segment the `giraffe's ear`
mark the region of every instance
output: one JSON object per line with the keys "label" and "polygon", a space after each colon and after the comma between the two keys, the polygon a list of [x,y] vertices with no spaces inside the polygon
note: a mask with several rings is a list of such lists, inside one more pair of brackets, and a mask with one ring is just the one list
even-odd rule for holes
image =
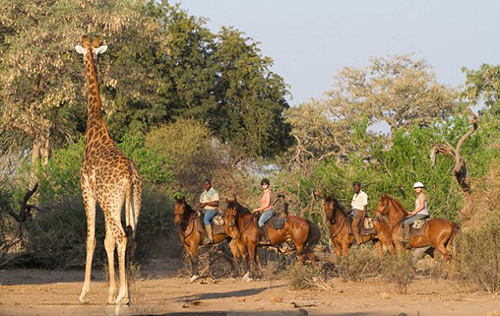
{"label": "giraffe's ear", "polygon": [[87,50],[83,47],[79,45],[76,45],[75,48],[76,51],[81,54],[85,55],[87,52]]}
{"label": "giraffe's ear", "polygon": [[103,45],[95,49],[94,50],[94,54],[97,55],[104,53],[107,49],[108,47],[107,45]]}

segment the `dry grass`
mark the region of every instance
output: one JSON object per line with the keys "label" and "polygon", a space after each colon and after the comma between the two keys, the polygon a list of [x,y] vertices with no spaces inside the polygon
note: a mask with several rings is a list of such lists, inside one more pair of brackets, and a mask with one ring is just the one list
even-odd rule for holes
{"label": "dry grass", "polygon": [[329,285],[321,272],[321,269],[299,263],[297,263],[291,267],[287,270],[282,273],[283,277],[288,278],[290,287],[293,290],[321,290],[328,291],[333,288]]}

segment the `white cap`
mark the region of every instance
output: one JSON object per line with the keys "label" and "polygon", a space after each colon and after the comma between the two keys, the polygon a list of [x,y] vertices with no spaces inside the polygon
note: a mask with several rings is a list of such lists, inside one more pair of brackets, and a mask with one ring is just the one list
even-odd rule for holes
{"label": "white cap", "polygon": [[413,186],[413,188],[424,188],[424,187],[423,183],[419,182],[416,182]]}

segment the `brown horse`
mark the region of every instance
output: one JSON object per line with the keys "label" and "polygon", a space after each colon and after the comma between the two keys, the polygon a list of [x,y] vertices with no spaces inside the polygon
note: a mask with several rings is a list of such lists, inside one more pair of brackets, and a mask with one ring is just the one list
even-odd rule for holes
{"label": "brown horse", "polygon": [[[458,225],[446,219],[439,218],[428,220],[422,235],[411,237],[409,246],[412,248],[418,248],[432,246],[442,254],[447,262],[450,259],[452,250],[452,242],[456,235],[460,230]],[[390,223],[392,232],[392,237],[396,246],[397,251],[400,252],[403,248],[403,244],[401,241],[401,223],[408,214],[400,202],[384,193],[381,197],[374,211],[374,221],[380,222],[386,220]]]}
{"label": "brown horse", "polygon": [[[349,233],[349,227],[348,218],[344,211],[343,207],[334,197],[329,196],[325,198],[324,207],[327,222],[329,223],[330,233],[330,237],[334,245],[336,253],[339,257],[343,254],[344,256],[348,256],[349,252],[349,248],[352,244],[354,240],[354,236]],[[395,253],[390,226],[385,222],[374,223],[375,225],[376,235],[367,235],[361,236],[362,244],[372,241],[375,245],[379,256],[383,256],[383,250],[382,243],[385,245],[389,252],[393,254]]]}
{"label": "brown horse", "polygon": [[[281,229],[275,229],[266,224],[269,239],[272,246],[278,245],[290,239],[293,243],[297,251],[299,261],[304,262],[306,256],[315,266],[316,264],[313,253],[314,246],[319,242],[320,234],[319,228],[313,222],[306,220],[302,217],[290,215],[285,217],[286,221]],[[256,252],[256,248],[259,242],[259,232],[257,226],[257,218],[256,213],[251,213],[249,209],[238,203],[236,200],[228,200],[228,204],[225,217],[225,222],[228,227],[227,229],[230,236],[241,241],[248,252],[248,257],[243,255],[246,267],[248,267],[247,261],[249,256],[250,262],[250,268],[249,272],[252,277],[255,271],[255,266],[260,270],[257,259]]]}
{"label": "brown horse", "polygon": [[[190,256],[192,272],[190,280],[193,281],[199,277],[198,264],[198,253],[199,247],[203,241],[203,234],[199,233],[198,226],[200,225],[198,212],[192,209],[190,205],[187,204],[184,197],[180,199],[175,198],[174,213],[174,224],[179,226],[179,234],[181,241],[184,245],[186,250]],[[229,246],[233,255],[234,265],[234,276],[239,275],[239,265],[238,261],[239,257],[239,250],[242,254],[244,250],[243,244],[238,239],[232,239],[226,234],[217,234],[213,236],[213,243],[216,244],[228,239],[230,239]]]}

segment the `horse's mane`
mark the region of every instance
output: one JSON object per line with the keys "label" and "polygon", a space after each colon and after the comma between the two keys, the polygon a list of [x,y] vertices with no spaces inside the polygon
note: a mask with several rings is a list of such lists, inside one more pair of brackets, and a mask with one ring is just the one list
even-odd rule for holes
{"label": "horse's mane", "polygon": [[327,203],[333,202],[335,208],[341,210],[345,215],[345,211],[343,205],[335,198],[331,196],[327,196],[325,199],[325,202],[329,202]]}
{"label": "horse's mane", "polygon": [[250,210],[246,207],[245,207],[238,202],[236,201],[232,201],[232,200],[228,202],[228,207],[226,208],[236,209],[239,215],[243,216],[249,214],[251,214]]}
{"label": "horse's mane", "polygon": [[395,204],[397,208],[405,214],[407,214],[408,213],[402,204],[396,199],[392,197],[388,196],[386,197]]}

